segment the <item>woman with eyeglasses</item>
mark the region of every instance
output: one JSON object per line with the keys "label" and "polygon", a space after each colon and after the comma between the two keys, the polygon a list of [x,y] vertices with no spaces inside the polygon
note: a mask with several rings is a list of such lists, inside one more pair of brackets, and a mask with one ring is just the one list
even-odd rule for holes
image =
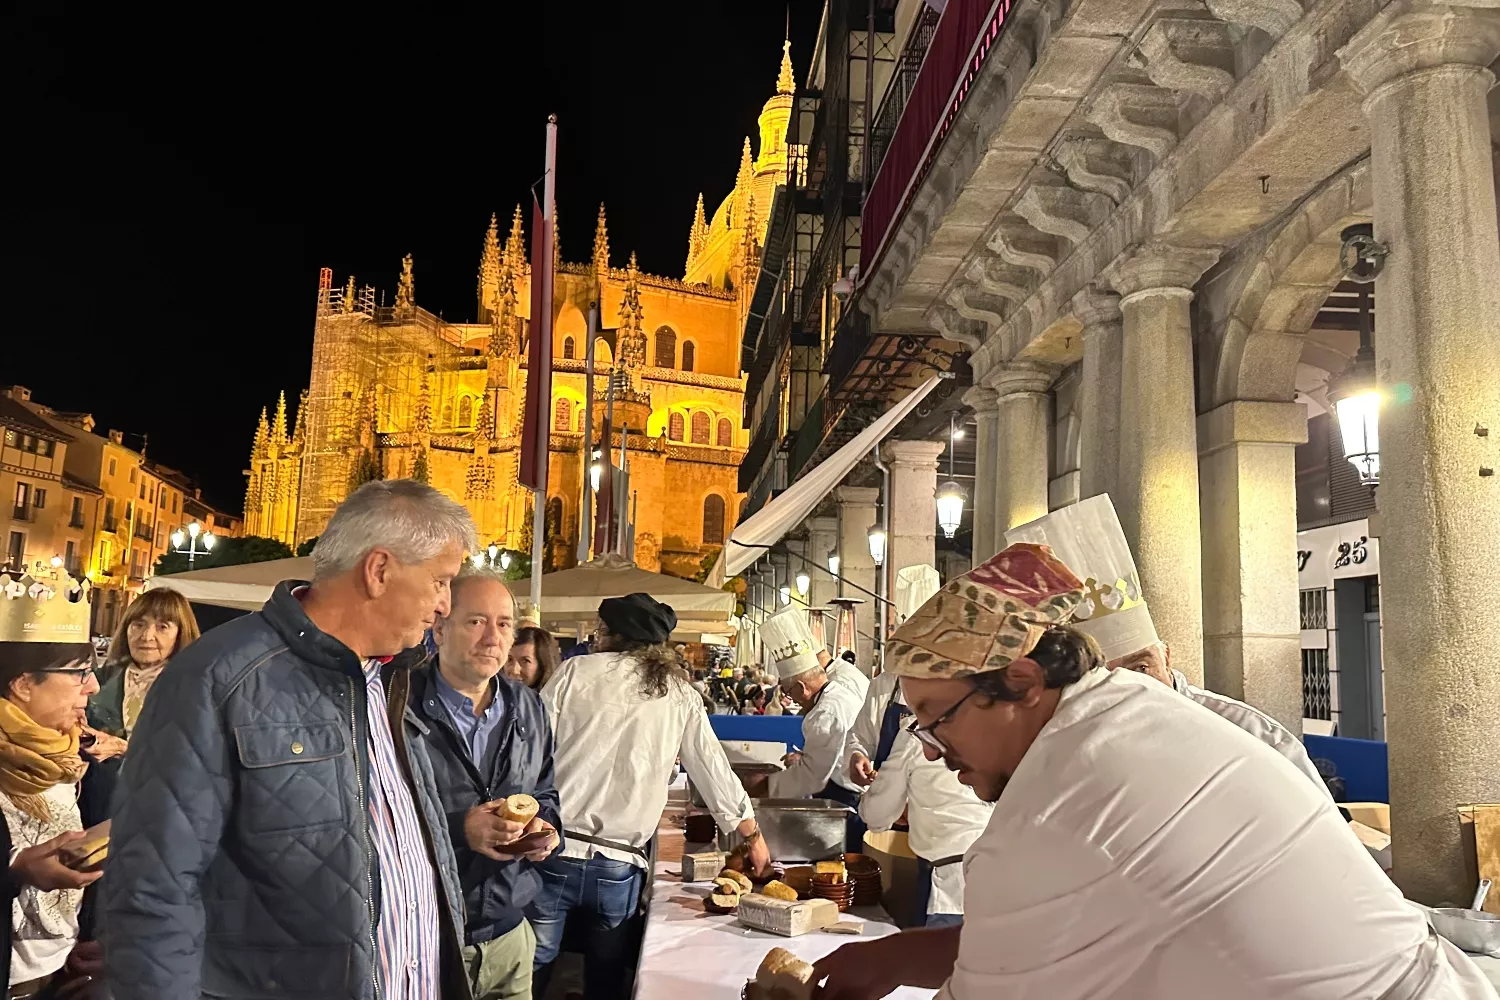
{"label": "woman with eyeglasses", "polygon": [[1,898],[10,897],[7,998],[82,996],[97,960],[97,944],[80,944],[79,910],[85,887],[99,876],[74,873],[62,864],[57,851],[78,837],[84,828],[78,804],[79,787],[89,763],[79,750],[82,724],[89,697],[99,691],[90,643],[0,641],[0,810],[3,814],[7,852],[14,855]]}
{"label": "woman with eyeglasses", "polygon": [[97,693],[89,704],[89,724],[94,730],[127,740],[143,707],[146,696],[171,657],[199,638],[200,632],[189,602],[182,594],[167,588],[147,590],[130,604],[117,627]]}

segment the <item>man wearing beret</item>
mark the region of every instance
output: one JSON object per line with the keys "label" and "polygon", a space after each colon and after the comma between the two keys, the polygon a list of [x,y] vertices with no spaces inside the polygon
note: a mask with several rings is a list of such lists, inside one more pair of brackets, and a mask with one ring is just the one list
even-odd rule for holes
{"label": "man wearing beret", "polygon": [[537,940],[534,996],[546,995],[549,964],[556,958],[569,915],[579,910],[586,921],[585,996],[588,1000],[611,1000],[630,995],[628,961],[642,933],[637,915],[653,838],[665,806],[674,763],[679,758],[722,831],[735,830],[748,841],[750,860],[758,870],[770,866],[748,796],[731,768],[681,656],[668,642],[677,620],[673,609],[643,593],[601,602],[595,652],[566,660],[542,693],[553,726],[555,779],[560,798],[565,847],[541,866],[544,888],[527,912]]}
{"label": "man wearing beret", "polygon": [[1330,1000],[1334,998],[1494,1000],[1496,993],[1470,959],[1434,933],[1348,830],[1332,801],[1263,742],[1139,673],[1107,670],[1096,640],[1068,625],[1085,596],[1082,582],[1043,545],[1021,543],[947,586],[895,632],[887,649],[887,668],[898,674],[914,717],[910,730],[929,760],[942,759],[982,800],[996,802],[991,822],[965,855],[965,922],[961,929],[923,929],[841,949],[816,964],[821,1000],[875,1000],[902,985],[941,988],[937,999],[1039,998],[1063,1000]]}

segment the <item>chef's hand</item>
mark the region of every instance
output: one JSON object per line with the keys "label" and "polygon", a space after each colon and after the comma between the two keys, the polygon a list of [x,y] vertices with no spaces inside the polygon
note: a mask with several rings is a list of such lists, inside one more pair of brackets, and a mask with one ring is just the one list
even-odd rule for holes
{"label": "chef's hand", "polygon": [[877,772],[869,758],[862,752],[856,751],[851,755],[849,767],[849,777],[855,783],[863,787],[871,785],[875,779]]}
{"label": "chef's hand", "polygon": [[10,877],[18,886],[28,885],[44,892],[66,889],[81,889],[102,877],[102,872],[82,873],[67,867],[58,856],[60,850],[84,838],[83,830],[65,833],[36,845],[19,851],[10,865]]}
{"label": "chef's hand", "polygon": [[471,849],[493,860],[500,861],[515,860],[518,855],[501,853],[498,849],[519,839],[526,831],[526,825],[505,819],[500,815],[499,810],[504,805],[503,801],[480,804],[471,808],[465,816],[464,825],[465,837]]}
{"label": "chef's hand", "polygon": [[887,947],[880,940],[845,945],[815,963],[813,982],[822,981],[826,976],[826,982],[814,995],[817,1000],[877,1000],[886,996],[902,985],[898,962],[891,961],[902,954],[901,950]]}
{"label": "chef's hand", "polygon": [[771,873],[771,859],[766,841],[755,821],[751,819],[743,822],[736,829],[743,839],[741,846],[735,850],[745,857],[747,874],[755,878],[765,877]]}
{"label": "chef's hand", "polygon": [[792,751],[784,756],[783,761],[784,767],[789,768],[794,766],[802,759],[803,755],[801,751]]}
{"label": "chef's hand", "polygon": [[533,818],[524,830],[524,835],[528,837],[535,835],[545,835],[545,839],[541,840],[540,846],[522,855],[527,859],[534,862],[541,862],[546,860],[556,848],[560,842],[560,838],[555,828],[549,823],[538,816]]}

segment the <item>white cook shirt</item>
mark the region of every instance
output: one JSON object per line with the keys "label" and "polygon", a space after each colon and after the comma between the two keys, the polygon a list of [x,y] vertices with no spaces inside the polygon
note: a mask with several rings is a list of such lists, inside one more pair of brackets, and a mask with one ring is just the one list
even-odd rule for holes
{"label": "white cook shirt", "polygon": [[804,744],[801,757],[786,770],[770,775],[768,789],[771,798],[802,798],[816,796],[832,781],[842,787],[857,793],[862,789],[847,776],[844,749],[850,732],[865,701],[870,682],[856,667],[843,661],[833,661],[826,669],[828,681],[813,706],[803,718],[802,731]]}
{"label": "white cook shirt", "polygon": [[[890,830],[906,812],[909,832],[908,845],[919,858],[931,862],[965,854],[989,823],[995,805],[981,801],[970,788],[961,784],[943,760],[927,761],[918,740],[904,729],[898,736],[886,762],[860,800],[860,816],[872,831]],[[933,869],[932,888],[927,909],[928,914],[962,914],[964,910],[964,864],[954,863]]]}
{"label": "white cook shirt", "polygon": [[[1055,713],[1023,757],[966,862],[967,905],[957,964],[939,1000],[1323,1000],[1399,996],[1404,1000],[1494,1000],[1495,994],[1473,963],[1446,943],[1430,943],[1429,929],[1344,823],[1332,802],[1267,745],[1139,673],[1097,670],[1065,689]],[[1436,957],[1423,978],[1412,975],[1424,954]]]}
{"label": "white cook shirt", "polygon": [[1192,686],[1180,671],[1172,670],[1173,684],[1175,690],[1240,728],[1275,750],[1288,760],[1320,789],[1332,798],[1326,783],[1311,760],[1302,741],[1271,717],[1247,704],[1221,694]]}
{"label": "white cook shirt", "polygon": [[850,773],[849,761],[857,751],[873,761],[879,742],[885,709],[894,697],[897,704],[903,704],[898,675],[887,671],[870,681],[865,699],[849,732],[844,751],[844,767],[846,776]]}
{"label": "white cook shirt", "polygon": [[676,758],[680,760],[721,830],[729,831],[754,815],[749,796],[731,768],[721,744],[710,725],[701,697],[686,681],[672,681],[665,697],[649,698],[642,692],[634,660],[622,653],[595,653],[567,659],[541,693],[553,727],[555,779],[564,834],[563,856],[585,859],[597,854],[645,867],[645,859],[632,853],[591,844],[567,835],[572,832],[645,849],[659,827]]}

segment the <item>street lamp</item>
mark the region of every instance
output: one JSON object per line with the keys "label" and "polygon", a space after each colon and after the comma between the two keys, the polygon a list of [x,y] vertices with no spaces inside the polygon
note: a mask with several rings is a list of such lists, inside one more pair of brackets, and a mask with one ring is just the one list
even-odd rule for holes
{"label": "street lamp", "polygon": [[[1360,345],[1354,360],[1342,374],[1329,383],[1329,398],[1333,403],[1341,434],[1344,456],[1355,468],[1362,483],[1373,487],[1379,483],[1379,411],[1382,399],[1377,383],[1372,336],[1370,282],[1379,271],[1383,256],[1370,252],[1365,244],[1373,244],[1369,224],[1348,227],[1343,234],[1344,245],[1356,251],[1355,263],[1346,267],[1358,285],[1358,325]],[[1346,255],[1341,247],[1341,264]]]}
{"label": "street lamp", "polygon": [[965,490],[953,479],[955,442],[960,435],[956,423],[956,414],[950,414],[950,443],[948,448],[950,460],[950,480],[939,487],[936,496],[936,504],[939,524],[943,531],[945,538],[953,538],[961,523],[966,497]]}
{"label": "street lamp", "polygon": [[593,493],[597,494],[599,490],[602,478],[603,466],[600,460],[600,454],[597,450],[593,452],[593,459],[589,469],[590,481]]}
{"label": "street lamp", "polygon": [[828,553],[827,562],[828,570],[833,577],[838,577],[841,564],[841,559],[836,550],[833,550]]}
{"label": "street lamp", "polygon": [[170,538],[175,552],[187,555],[190,569],[193,565],[197,554],[199,554],[199,543],[201,535],[202,549],[204,554],[211,552],[217,540],[213,533],[204,531],[199,523],[195,521],[187,526],[186,533],[181,529],[174,531]]}
{"label": "street lamp", "polygon": [[882,527],[877,523],[869,528],[867,534],[871,557],[877,566],[883,565],[886,553],[887,537]]}
{"label": "street lamp", "polygon": [[497,566],[502,570],[508,570],[511,562],[511,554],[507,551],[501,549],[498,544],[492,542],[484,550],[471,557],[471,561],[476,568],[481,568]]}
{"label": "street lamp", "polygon": [[798,594],[807,595],[810,585],[810,575],[804,570],[797,573],[795,579]]}
{"label": "street lamp", "polygon": [[512,557],[509,551],[502,551],[500,555],[500,565],[503,570],[508,570],[512,561]]}
{"label": "street lamp", "polygon": [[786,606],[790,604],[791,600],[791,595],[790,588],[783,584],[779,589],[779,595],[782,606]]}

